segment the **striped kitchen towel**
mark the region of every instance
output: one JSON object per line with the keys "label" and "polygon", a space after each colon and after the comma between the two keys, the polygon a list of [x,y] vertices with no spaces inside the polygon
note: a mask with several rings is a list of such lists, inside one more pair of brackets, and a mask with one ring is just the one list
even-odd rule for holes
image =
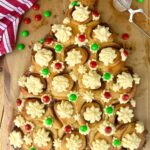
{"label": "striped kitchen towel", "polygon": [[18,30],[18,26],[20,22],[22,16],[28,9],[32,7],[32,5],[38,0],[0,0],[0,56],[5,54],[8,53],[12,52],[13,48],[14,50],[15,45],[17,32]]}

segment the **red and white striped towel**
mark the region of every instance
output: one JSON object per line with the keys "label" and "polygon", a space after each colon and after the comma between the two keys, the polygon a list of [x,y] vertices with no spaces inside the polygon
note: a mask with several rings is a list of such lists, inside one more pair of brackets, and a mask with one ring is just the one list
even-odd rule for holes
{"label": "red and white striped towel", "polygon": [[32,7],[32,5],[38,0],[0,0],[0,56],[4,54],[12,52],[13,48],[14,50],[15,45],[17,32],[18,30],[18,26],[22,16],[28,9]]}

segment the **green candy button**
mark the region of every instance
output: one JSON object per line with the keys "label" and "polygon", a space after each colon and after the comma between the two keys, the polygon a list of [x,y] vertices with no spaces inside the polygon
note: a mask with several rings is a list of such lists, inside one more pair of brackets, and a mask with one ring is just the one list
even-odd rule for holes
{"label": "green candy button", "polygon": [[97,52],[99,49],[99,45],[95,43],[94,42],[91,46],[91,50]]}
{"label": "green candy button", "polygon": [[77,95],[73,93],[69,95],[69,101],[73,102],[77,100]]}
{"label": "green candy button", "polygon": [[45,42],[45,38],[41,38],[40,43],[44,43]]}
{"label": "green candy button", "polygon": [[71,4],[73,7],[77,5],[78,3],[78,1],[76,0],[71,3]]}
{"label": "green candy button", "polygon": [[110,80],[111,76],[112,75],[108,72],[106,72],[105,74],[104,72],[103,78],[106,80]]}
{"label": "green candy button", "polygon": [[21,51],[25,48],[25,45],[21,43],[20,42],[17,46],[17,48],[20,52]]}
{"label": "green candy button", "polygon": [[55,51],[58,53],[60,53],[62,50],[62,45],[61,44],[57,44],[55,47]]}
{"label": "green candy button", "polygon": [[83,132],[87,132],[88,128],[86,125],[81,125],[83,126],[80,126],[79,130]]}
{"label": "green candy button", "polygon": [[43,68],[42,70],[42,74],[45,76],[46,76],[50,73],[49,72],[48,68]]}
{"label": "green candy button", "polygon": [[51,15],[51,11],[48,10],[44,12],[44,16],[46,17],[50,17]]}
{"label": "green candy button", "polygon": [[31,146],[30,150],[36,150],[36,148],[32,147]]}
{"label": "green candy button", "polygon": [[137,2],[142,3],[145,1],[143,0],[137,0]]}
{"label": "green candy button", "polygon": [[52,118],[48,118],[46,119],[45,120],[45,124],[49,126],[52,125],[53,121]]}
{"label": "green candy button", "polygon": [[23,30],[25,31],[22,31],[21,35],[23,36],[21,37],[26,37],[30,34],[29,33],[27,30]]}
{"label": "green candy button", "polygon": [[113,142],[114,147],[117,147],[121,145],[121,143],[119,139],[114,139]]}
{"label": "green candy button", "polygon": [[108,114],[112,114],[113,112],[114,111],[112,106],[108,106],[106,109],[106,113]]}

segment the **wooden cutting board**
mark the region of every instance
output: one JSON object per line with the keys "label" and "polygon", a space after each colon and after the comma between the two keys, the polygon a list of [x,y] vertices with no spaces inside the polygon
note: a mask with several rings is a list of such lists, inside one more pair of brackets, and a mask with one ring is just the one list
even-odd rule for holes
{"label": "wooden cutting board", "polygon": [[[31,10],[24,16],[32,18],[32,23],[28,25],[21,23],[18,35],[17,43],[23,43],[27,46],[24,51],[20,51],[14,50],[13,54],[9,54],[4,57],[3,73],[4,81],[4,86],[0,90],[3,94],[3,103],[0,107],[0,117],[2,121],[1,128],[1,146],[0,150],[10,150],[8,142],[8,135],[11,129],[12,119],[14,118],[16,107],[15,103],[16,99],[19,95],[19,89],[17,83],[18,78],[23,74],[30,64],[31,52],[28,46],[30,43],[38,40],[45,36],[50,30],[50,25],[54,23],[61,23],[65,15],[65,11],[69,3],[69,0],[39,0],[38,2],[40,5],[40,10],[38,11]],[[138,119],[144,122],[148,130],[150,131],[150,70],[150,41],[142,34],[132,25],[127,20],[128,16],[127,12],[123,13],[117,12],[112,6],[112,0],[99,0],[98,3],[97,8],[101,13],[101,17],[103,21],[108,23],[114,32],[118,33],[118,40],[122,42],[124,46],[130,49],[130,55],[127,64],[133,67],[135,71],[142,77],[142,82],[138,89],[137,93],[135,98],[137,102],[137,106],[135,111]],[[39,13],[43,14],[44,10],[51,10],[52,14],[51,18],[43,18],[40,22],[34,21],[34,15]],[[147,14],[150,14],[150,0],[145,0],[143,4],[139,4],[134,0],[133,0],[133,8],[143,7]],[[136,15],[136,21],[142,26],[146,29],[150,31],[150,24],[143,19],[140,15]],[[130,37],[128,41],[121,41],[121,33],[129,33]],[[20,36],[22,30],[29,30],[30,36],[26,38]],[[145,149],[146,150],[150,149],[150,136],[148,136],[148,142]]]}

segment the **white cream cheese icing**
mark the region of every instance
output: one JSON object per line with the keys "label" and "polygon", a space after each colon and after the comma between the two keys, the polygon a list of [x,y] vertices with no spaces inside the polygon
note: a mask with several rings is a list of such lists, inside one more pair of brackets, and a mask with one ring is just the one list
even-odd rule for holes
{"label": "white cream cheese icing", "polygon": [[138,148],[140,144],[141,140],[135,133],[131,133],[133,134],[127,134],[123,137],[122,142],[123,147],[128,148],[131,150],[134,150]]}
{"label": "white cream cheese icing", "polygon": [[55,139],[53,142],[53,144],[55,148],[56,149],[60,149],[61,147],[62,141],[59,139]]}
{"label": "white cream cheese icing", "polygon": [[21,76],[18,81],[18,85],[22,87],[25,87],[26,86],[26,82],[27,78],[26,76]]}
{"label": "white cream cheese icing", "polygon": [[[65,67],[63,63],[64,62],[61,62],[58,60],[55,61],[54,60],[51,66],[54,73],[55,72],[59,73],[63,71]],[[56,63],[60,63],[61,64],[61,68],[60,69],[56,69],[55,65]]]}
{"label": "white cream cheese icing", "polygon": [[37,102],[28,102],[27,106],[26,107],[27,114],[31,116],[33,118],[37,118],[35,117],[39,118],[42,117],[45,112],[44,107],[44,105],[39,103],[40,102],[35,101]]}
{"label": "white cream cheese icing", "polygon": [[[101,124],[100,125],[98,129],[99,132],[104,135],[109,136],[114,134],[116,130],[115,126],[111,123],[107,121],[105,121]],[[108,126],[112,128],[110,129],[112,129],[110,133],[106,133],[105,130],[106,126],[107,128]]]}
{"label": "white cream cheese icing", "polygon": [[21,127],[25,125],[25,119],[20,115],[16,117],[14,121],[14,122],[17,127]]}
{"label": "white cream cheese icing", "polygon": [[69,24],[70,22],[70,20],[67,16],[65,19],[64,17],[63,24]]}
{"label": "white cream cheese icing", "polygon": [[31,145],[32,143],[32,139],[29,135],[25,135],[23,139],[26,145]]}
{"label": "white cream cheese icing", "polygon": [[124,123],[128,123],[132,121],[130,120],[134,117],[133,110],[128,107],[121,107],[119,111],[116,112],[117,116],[118,114],[118,119],[117,117],[118,121],[122,121]]}
{"label": "white cream cheese icing", "polygon": [[117,56],[116,52],[115,51],[115,50],[110,47],[106,48],[103,48],[99,54],[99,61],[103,62],[105,66],[108,66],[109,64],[113,64],[115,59]]}
{"label": "white cream cheese icing", "polygon": [[83,99],[87,101],[85,102],[92,102],[94,98],[94,94],[90,91],[85,91],[87,92],[83,93]]}
{"label": "white cream cheese icing", "polygon": [[81,35],[77,34],[77,36],[75,38],[75,44],[76,44],[80,47],[81,47],[87,44],[88,43],[88,39],[85,39],[85,40],[81,42],[79,39],[79,36]]}
{"label": "white cream cheese icing", "polygon": [[34,42],[33,49],[34,51],[38,51],[42,49],[42,44],[39,42],[35,43]]}
{"label": "white cream cheese icing", "polygon": [[37,146],[42,147],[44,147],[48,145],[48,142],[52,141],[51,140],[51,138],[49,136],[50,133],[43,128],[39,129],[37,131],[33,136],[33,140],[36,145],[37,143]]}
{"label": "white cream cheese icing", "polygon": [[143,133],[144,129],[144,125],[143,122],[138,121],[136,124],[136,127],[135,128],[137,133]]}
{"label": "white cream cheese icing", "polygon": [[122,48],[120,49],[121,57],[122,61],[126,61],[127,57],[124,53],[124,49]]}
{"label": "white cream cheese icing", "polygon": [[69,138],[66,138],[66,142],[67,140],[66,145],[67,150],[79,150],[79,149],[82,145],[82,139],[78,136],[80,135],[71,134]]}
{"label": "white cream cheese icing", "polygon": [[70,51],[67,53],[67,56],[65,60],[67,64],[71,67],[73,67],[77,64],[81,63],[82,59],[82,57],[81,52],[74,49]]}
{"label": "white cream cheese icing", "polygon": [[83,74],[87,72],[87,70],[86,66],[82,65],[80,65],[78,69],[78,72],[81,74]]}
{"label": "white cream cheese icing", "polygon": [[69,82],[68,78],[64,77],[66,76],[60,75],[59,76],[55,76],[52,81],[52,85],[54,90],[56,90],[58,92],[63,92],[67,91],[67,89],[69,86]]}
{"label": "white cream cheese icing", "polygon": [[72,32],[72,28],[67,26],[58,24],[54,24],[52,27],[52,31],[54,32],[56,37],[59,43],[60,42],[65,43],[66,42],[71,38],[72,34],[71,30]]}
{"label": "white cream cheese icing", "polygon": [[85,31],[87,27],[85,24],[83,25],[78,25],[78,30],[79,28],[80,33],[83,33],[81,34],[85,33]]}
{"label": "white cream cheese icing", "polygon": [[130,103],[132,107],[136,107],[136,102],[133,98],[132,100],[131,98]]}
{"label": "white cream cheese icing", "polygon": [[72,16],[74,20],[79,22],[83,22],[89,18],[90,12],[88,9],[88,7],[84,7],[84,6],[80,4],[79,6],[75,6],[75,10],[73,11]]}
{"label": "white cream cheese icing", "polygon": [[41,82],[40,78],[35,77],[31,75],[32,76],[27,77],[27,79],[25,85],[29,93],[31,93],[35,95],[37,95],[43,92],[43,88],[44,86]]}
{"label": "white cream cheese icing", "polygon": [[77,77],[73,71],[72,71],[68,74],[71,76],[72,80],[76,82],[77,81]]}
{"label": "white cream cheese icing", "polygon": [[73,106],[70,102],[66,101],[62,101],[61,103],[57,105],[57,112],[60,116],[62,118],[71,118],[73,116],[74,110]]}
{"label": "white cream cheese icing", "polygon": [[98,39],[100,42],[108,42],[111,35],[111,33],[109,31],[109,27],[102,26],[98,25],[96,28],[96,29],[93,30],[94,34],[94,38]]}
{"label": "white cream cheese icing", "polygon": [[84,74],[82,78],[82,82],[83,84],[86,88],[95,89],[101,87],[101,80],[100,82],[101,76],[95,71],[89,71],[89,72]]}
{"label": "white cream cheese icing", "polygon": [[46,66],[46,68],[51,60],[52,60],[53,56],[52,52],[50,50],[43,48],[39,51],[37,51],[37,53],[35,55],[35,62],[42,67]]}
{"label": "white cream cheese icing", "polygon": [[79,121],[80,117],[80,114],[76,114],[75,116],[74,114],[74,119],[77,121]]}
{"label": "white cream cheese icing", "polygon": [[101,108],[98,108],[93,106],[91,107],[87,107],[85,112],[83,114],[85,120],[91,122],[89,123],[93,123],[100,120],[101,119],[101,115],[102,113],[100,109]]}
{"label": "white cream cheese icing", "polygon": [[98,16],[92,15],[92,19],[95,21],[99,20],[100,19],[100,15]]}
{"label": "white cream cheese icing", "polygon": [[122,74],[118,74],[117,77],[117,83],[119,86],[119,87],[124,89],[131,88],[133,85],[133,79],[130,73],[122,72]]}
{"label": "white cream cheese icing", "polygon": [[96,140],[92,142],[91,150],[109,150],[110,146],[105,140],[101,140],[97,139]]}
{"label": "white cream cheese icing", "polygon": [[138,74],[134,74],[133,77],[133,81],[134,79],[135,84],[140,84],[140,80],[141,80]]}
{"label": "white cream cheese icing", "polygon": [[22,144],[23,144],[23,140],[21,134],[22,133],[18,131],[14,131],[10,133],[9,139],[11,146],[12,144],[14,148],[21,148]]}

